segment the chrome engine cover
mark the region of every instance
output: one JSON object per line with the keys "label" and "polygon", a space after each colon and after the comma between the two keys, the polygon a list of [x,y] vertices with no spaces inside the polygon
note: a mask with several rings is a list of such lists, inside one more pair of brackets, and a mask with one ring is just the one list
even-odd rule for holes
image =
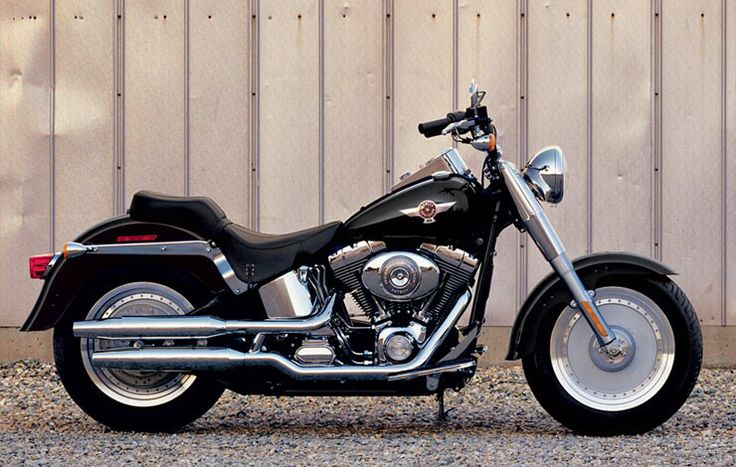
{"label": "chrome engine cover", "polygon": [[374,295],[385,300],[402,302],[411,301],[425,297],[438,289],[440,280],[440,269],[434,262],[425,257],[415,253],[407,252],[385,252],[372,257],[364,266],[361,277],[364,286]]}

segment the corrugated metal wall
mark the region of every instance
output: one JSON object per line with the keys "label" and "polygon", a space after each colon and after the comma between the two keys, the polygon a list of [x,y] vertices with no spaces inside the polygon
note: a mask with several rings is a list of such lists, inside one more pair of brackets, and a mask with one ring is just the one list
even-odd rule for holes
{"label": "corrugated metal wall", "polygon": [[[572,255],[607,249],[624,249],[660,258],[682,273],[679,280],[693,300],[704,325],[736,324],[736,73],[736,5],[726,0],[545,0],[250,0],[0,0],[0,326],[18,325],[31,307],[41,283],[27,279],[27,256],[53,249],[91,224],[124,210],[133,192],[146,188],[178,194],[207,194],[216,199],[236,222],[278,233],[344,217],[382,193],[401,175],[449,145],[447,139],[424,140],[416,131],[416,123],[464,106],[466,84],[474,77],[485,87],[507,156],[520,163],[534,150],[553,142],[565,148],[571,174],[564,204],[549,211]],[[510,230],[501,236],[489,325],[510,325],[522,298],[549,269],[526,238]],[[478,169],[482,156],[465,149],[465,157]]]}

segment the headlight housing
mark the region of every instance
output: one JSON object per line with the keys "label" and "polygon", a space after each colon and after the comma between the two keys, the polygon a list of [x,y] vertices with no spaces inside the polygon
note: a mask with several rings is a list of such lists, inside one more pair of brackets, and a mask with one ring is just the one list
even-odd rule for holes
{"label": "headlight housing", "polygon": [[523,171],[524,178],[532,191],[538,199],[554,204],[559,203],[563,198],[566,173],[566,164],[563,152],[558,146],[550,146],[541,150],[530,159]]}

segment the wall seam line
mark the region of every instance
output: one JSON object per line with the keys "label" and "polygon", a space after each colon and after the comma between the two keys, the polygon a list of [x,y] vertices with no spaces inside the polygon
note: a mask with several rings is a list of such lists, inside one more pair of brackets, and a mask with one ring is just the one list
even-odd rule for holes
{"label": "wall seam line", "polygon": [[586,224],[587,229],[586,236],[586,252],[591,253],[593,249],[593,171],[593,113],[593,39],[593,7],[592,0],[587,0],[586,55],[587,60],[586,73],[586,110],[587,114],[586,119],[586,146],[588,167],[587,170],[587,179]]}
{"label": "wall seam line", "polygon": [[[452,110],[454,111],[459,109],[459,95],[460,91],[459,82],[459,5],[458,0],[453,0],[452,5],[452,35],[453,39],[452,50],[452,81]],[[453,138],[452,146],[457,148],[458,144]]]}
{"label": "wall seam line", "polygon": [[55,0],[50,0],[49,8],[50,8],[49,32],[50,48],[50,75],[49,104],[49,175],[50,179],[49,184],[49,246],[51,251],[55,251],[55,216],[56,199],[55,192],[56,188],[55,177],[56,170],[55,149],[55,127],[56,123],[55,114],[56,84],[56,49],[55,26]]}
{"label": "wall seam line", "polygon": [[252,153],[251,158],[252,163],[251,192],[251,225],[255,230],[259,230],[260,224],[260,133],[260,73],[259,69],[260,65],[260,0],[253,0],[252,5],[253,11],[251,16],[253,31],[252,31],[250,48],[252,55],[252,81],[251,86],[252,91],[251,140]]}
{"label": "wall seam line", "polygon": [[655,167],[654,174],[655,188],[654,213],[655,225],[655,259],[663,260],[663,231],[662,227],[663,219],[663,161],[662,157],[663,149],[663,70],[663,12],[660,0],[654,0],[655,4],[654,58],[655,62],[655,100],[654,139],[655,153],[654,157]]}
{"label": "wall seam line", "polygon": [[113,0],[113,34],[112,41],[113,73],[113,129],[112,133],[113,141],[112,168],[112,215],[115,216],[118,211],[118,192],[119,188],[118,177],[118,161],[119,151],[118,146],[119,142],[118,133],[118,126],[119,122],[118,113],[119,104],[118,99],[118,74],[119,70],[118,61],[118,51],[117,49],[119,29],[118,19],[119,11],[119,0]]}
{"label": "wall seam line", "polygon": [[728,277],[727,273],[728,261],[727,257],[728,249],[727,237],[728,231],[727,227],[728,215],[727,207],[728,169],[727,146],[728,139],[727,114],[727,41],[728,37],[727,20],[728,13],[727,4],[727,0],[723,0],[721,4],[722,28],[721,85],[721,146],[722,154],[721,177],[721,222],[722,226],[721,251],[721,272],[722,276],[721,297],[721,326],[727,326],[727,297]]}
{"label": "wall seam line", "polygon": [[395,21],[394,0],[389,0],[388,6],[389,10],[388,17],[388,50],[389,54],[388,61],[388,97],[387,101],[388,123],[388,135],[389,139],[388,144],[388,172],[386,176],[387,184],[387,192],[393,184],[393,178],[395,170],[395,150],[394,145],[395,141],[394,110],[394,92],[395,70],[394,54],[395,48],[395,30],[394,32]]}
{"label": "wall seam line", "polygon": [[190,140],[189,136],[190,126],[190,90],[189,86],[190,70],[190,45],[189,40],[190,36],[189,32],[190,24],[190,0],[184,0],[184,58],[184,114],[184,193],[187,197],[190,193],[190,159],[189,146]]}
{"label": "wall seam line", "polygon": [[650,0],[650,6],[649,57],[650,66],[649,99],[650,107],[649,116],[650,120],[649,137],[649,177],[650,183],[649,192],[650,233],[648,249],[651,257],[655,257],[657,241],[656,236],[656,179],[655,168],[656,146],[655,142],[656,130],[656,102],[655,93],[657,89],[656,81],[656,61],[655,52],[656,30],[657,25],[655,16],[657,12],[656,0]]}
{"label": "wall seam line", "polygon": [[125,0],[120,0],[120,11],[121,15],[119,47],[119,59],[120,63],[119,68],[119,91],[121,94],[120,104],[119,137],[120,141],[119,162],[121,168],[119,171],[119,201],[120,213],[125,212],[125,206],[126,188],[125,184],[126,176],[126,143],[125,139],[126,133],[126,109],[125,76],[126,44],[125,34],[126,14],[126,5]]}
{"label": "wall seam line", "polygon": [[[528,0],[519,0],[518,25],[519,29],[518,48],[518,85],[517,100],[519,104],[518,117],[519,121],[518,130],[518,153],[516,157],[517,164],[521,164],[528,148],[528,122],[527,118],[528,84]],[[528,252],[527,245],[529,244],[527,234],[517,233],[518,237],[517,260],[517,287],[516,300],[517,310],[526,297],[528,284]]]}
{"label": "wall seam line", "polygon": [[387,174],[388,163],[387,158],[388,152],[387,147],[389,139],[387,133],[388,129],[387,120],[388,122],[387,109],[388,103],[386,97],[388,94],[388,76],[387,78],[388,68],[387,64],[388,56],[387,48],[388,46],[388,20],[387,16],[388,8],[388,4],[387,0],[382,0],[382,12],[381,16],[382,38],[382,85],[381,92],[384,94],[381,96],[382,102],[381,109],[382,123],[381,134],[382,138],[381,157],[381,182],[382,194],[388,191]]}
{"label": "wall seam line", "polygon": [[318,72],[319,76],[318,91],[318,111],[319,115],[318,120],[319,129],[318,134],[318,159],[319,170],[318,179],[319,183],[318,202],[318,215],[319,223],[323,224],[325,220],[325,159],[324,155],[325,147],[325,95],[324,80],[325,76],[324,37],[324,29],[325,25],[324,16],[324,0],[319,0],[318,5]]}

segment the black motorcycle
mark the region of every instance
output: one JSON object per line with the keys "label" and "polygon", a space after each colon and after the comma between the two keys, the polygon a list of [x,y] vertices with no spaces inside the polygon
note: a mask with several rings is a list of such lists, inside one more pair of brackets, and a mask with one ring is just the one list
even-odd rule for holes
{"label": "black motorcycle", "polygon": [[174,431],[206,413],[226,388],[243,394],[302,395],[437,395],[440,405],[446,389],[460,390],[472,378],[482,348],[478,344],[491,285],[496,239],[511,224],[530,235],[554,271],[530,293],[514,324],[507,359],[522,359],[526,379],[539,402],[555,419],[578,433],[607,435],[641,433],[660,425],[681,408],[694,386],[701,366],[702,342],[697,316],[686,296],[670,278],[674,271],[650,258],[623,253],[590,254],[571,261],[539,202],[558,203],[563,199],[565,160],[559,147],[549,147],[536,154],[521,172],[503,156],[487,107],[480,105],[485,93],[472,84],[470,108],[418,126],[424,137],[447,135],[486,154],[481,175],[472,174],[455,148],[444,151],[349,219],[283,235],[260,234],[233,223],[209,197],[175,197],[140,191],[133,198],[128,214],[96,225],[55,253],[30,258],[30,275],[46,282],[23,331],[54,329],[54,353],[59,376],[70,396],[90,416],[115,430]]}

